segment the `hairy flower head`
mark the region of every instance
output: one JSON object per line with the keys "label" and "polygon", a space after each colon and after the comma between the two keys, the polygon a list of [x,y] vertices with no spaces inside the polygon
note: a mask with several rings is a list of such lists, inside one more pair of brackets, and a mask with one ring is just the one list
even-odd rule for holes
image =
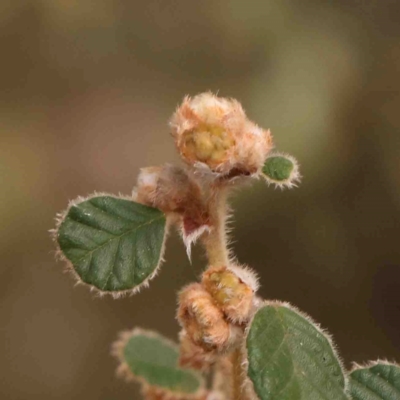
{"label": "hairy flower head", "polygon": [[180,324],[185,330],[188,336],[193,342],[193,343],[207,351],[214,351],[221,352],[225,351],[235,343],[239,333],[238,329],[225,320],[223,312],[216,305],[208,292],[199,284],[195,283],[188,286],[182,290],[179,296],[179,304],[177,318]]}
{"label": "hairy flower head", "polygon": [[184,161],[190,165],[205,165],[213,172],[223,175],[250,175],[259,171],[268,153],[272,147],[272,138],[269,130],[264,130],[249,120],[239,102],[233,99],[220,98],[210,93],[204,93],[191,98],[187,96],[172,117],[170,123],[177,147]]}

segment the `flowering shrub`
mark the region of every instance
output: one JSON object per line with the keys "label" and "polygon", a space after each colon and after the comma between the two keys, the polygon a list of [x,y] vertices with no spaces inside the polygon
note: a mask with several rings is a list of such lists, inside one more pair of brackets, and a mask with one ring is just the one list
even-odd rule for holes
{"label": "flowering shrub", "polygon": [[[178,295],[177,319],[181,327],[178,345],[153,332],[137,329],[122,333],[113,347],[113,353],[119,361],[118,374],[126,379],[140,382],[144,399],[153,400],[240,400],[252,399],[273,400],[400,400],[400,366],[385,362],[376,362],[363,367],[357,366],[350,372],[345,371],[329,335],[307,316],[287,303],[263,300],[257,296],[258,282],[256,274],[248,267],[238,264],[228,248],[226,231],[227,197],[231,190],[253,179],[263,178],[268,183],[283,188],[296,186],[300,178],[298,164],[292,156],[273,152],[271,131],[262,129],[248,119],[240,104],[236,100],[220,98],[206,92],[192,98],[186,97],[171,118],[170,126],[179,153],[185,166],[166,165],[142,168],[132,195],[123,197],[104,194],[97,194],[71,202],[67,210],[58,216],[57,226],[53,233],[61,257],[78,282],[88,286],[100,295],[120,296],[134,293],[147,286],[156,275],[162,262],[166,236],[172,226],[180,232],[190,258],[191,245],[198,239],[205,249],[208,263],[200,280],[183,288]],[[203,374],[211,372],[211,383],[207,385]]]}

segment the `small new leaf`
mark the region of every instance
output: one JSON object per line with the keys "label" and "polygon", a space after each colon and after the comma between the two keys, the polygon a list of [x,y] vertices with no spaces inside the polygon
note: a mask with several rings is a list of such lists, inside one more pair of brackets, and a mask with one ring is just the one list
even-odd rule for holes
{"label": "small new leaf", "polygon": [[255,391],[261,400],[348,400],[345,389],[346,381],[340,362],[329,337],[308,317],[304,316],[287,304],[276,302],[271,302],[264,305],[257,311],[251,323],[246,340],[248,359],[248,375],[253,383]]}
{"label": "small new leaf", "polygon": [[264,177],[268,183],[272,183],[281,188],[286,187],[292,187],[296,185],[300,178],[297,161],[291,156],[282,154],[273,154],[268,157],[265,162],[262,168],[262,172]]}
{"label": "small new leaf", "polygon": [[133,380],[142,383],[145,388],[152,388],[152,391],[159,392],[161,397],[156,398],[195,400],[202,398],[205,394],[204,382],[200,375],[193,371],[188,369],[183,369],[179,367],[179,349],[174,343],[154,332],[135,328],[132,332],[122,332],[119,340],[113,345],[113,353],[118,359],[120,363],[117,372],[119,375],[128,380]]}
{"label": "small new leaf", "polygon": [[349,383],[351,398],[354,400],[400,400],[400,366],[395,364],[379,361],[364,367],[357,367],[351,371]]}
{"label": "small new leaf", "polygon": [[79,282],[83,282],[104,293],[110,293],[116,296],[129,292],[133,293],[148,283],[156,273],[162,257],[166,223],[165,215],[159,210],[128,200],[107,195],[88,198],[72,203],[64,215],[60,218],[58,228],[55,232],[55,236],[62,258],[67,259],[70,268],[77,276]]}

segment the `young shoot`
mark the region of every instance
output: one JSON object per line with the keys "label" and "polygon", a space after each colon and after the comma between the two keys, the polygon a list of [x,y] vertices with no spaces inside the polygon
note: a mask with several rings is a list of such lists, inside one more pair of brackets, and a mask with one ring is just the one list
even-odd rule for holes
{"label": "young shoot", "polygon": [[177,344],[154,332],[137,328],[122,333],[112,347],[112,352],[118,361],[117,376],[139,383],[144,400],[400,400],[400,367],[393,363],[377,361],[364,367],[356,366],[350,373],[345,370],[329,334],[305,314],[287,303],[260,299],[257,294],[259,285],[256,273],[247,266],[239,264],[227,243],[227,201],[232,190],[261,177],[268,183],[280,188],[292,188],[300,184],[299,163],[291,156],[274,150],[271,132],[258,126],[247,117],[240,103],[234,99],[220,98],[208,92],[192,97],[185,97],[170,119],[170,129],[183,164],[154,166],[141,169],[133,193],[127,197],[98,193],[70,202],[68,209],[59,215],[53,234],[59,258],[63,260],[76,281],[83,284],[101,296],[110,295],[116,298],[137,292],[146,287],[158,273],[163,260],[166,238],[171,228],[175,228],[182,238],[190,259],[192,243],[199,241],[203,247],[208,261],[198,282],[189,283],[178,294],[177,320],[181,330]]}

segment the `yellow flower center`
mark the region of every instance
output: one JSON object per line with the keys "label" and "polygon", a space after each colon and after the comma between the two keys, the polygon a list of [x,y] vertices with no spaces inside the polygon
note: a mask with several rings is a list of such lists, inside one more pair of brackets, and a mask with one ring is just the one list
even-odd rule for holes
{"label": "yellow flower center", "polygon": [[195,129],[184,134],[184,145],[188,158],[200,161],[212,165],[217,165],[220,163],[224,162],[228,154],[229,149],[236,143],[229,133],[220,126],[202,124]]}

